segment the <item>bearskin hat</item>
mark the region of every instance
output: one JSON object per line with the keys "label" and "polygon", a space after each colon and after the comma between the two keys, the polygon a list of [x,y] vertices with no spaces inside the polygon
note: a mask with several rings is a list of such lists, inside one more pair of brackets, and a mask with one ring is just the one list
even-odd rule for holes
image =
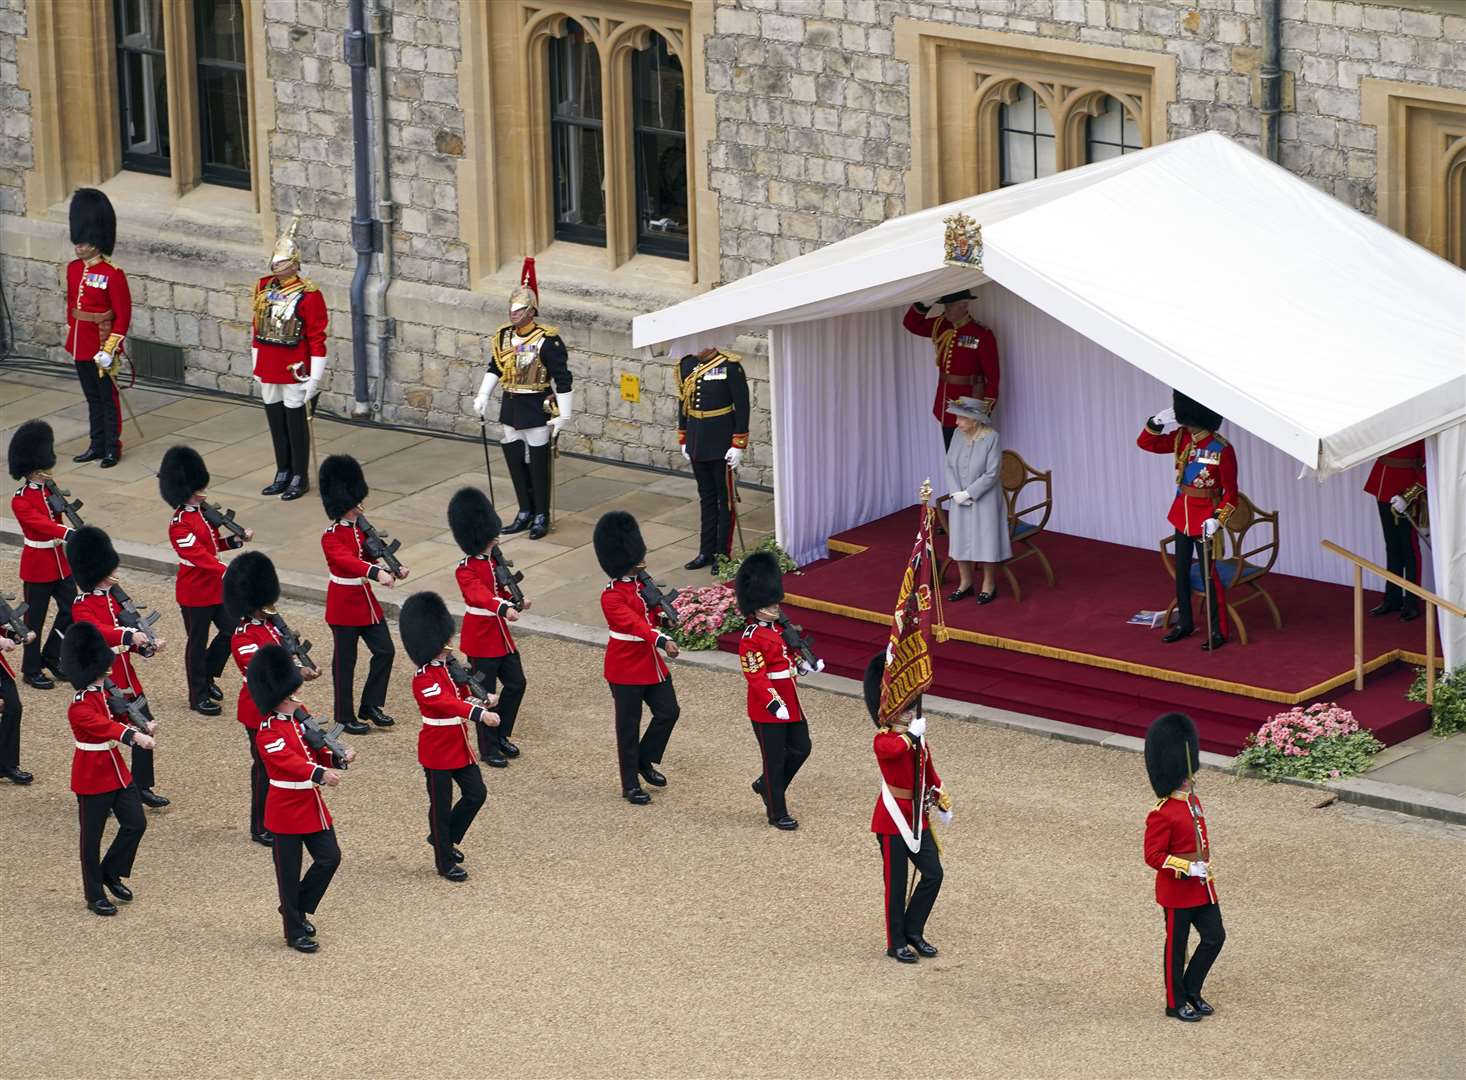
{"label": "bearskin hat", "polygon": [[944,295],[939,299],[938,303],[945,305],[957,301],[974,299],[975,295],[970,288]]}
{"label": "bearskin hat", "polygon": [[94,188],[78,188],[70,201],[69,212],[70,240],[73,245],[86,243],[94,246],[104,255],[112,255],[115,246],[116,232],[116,218],[114,209],[106,194]]}
{"label": "bearskin hat", "polygon": [[1152,789],[1158,798],[1164,798],[1181,787],[1199,766],[1199,742],[1197,730],[1191,718],[1185,714],[1172,712],[1158,717],[1147,729],[1144,745],[1145,762]]}
{"label": "bearskin hat", "polygon": [[599,564],[607,575],[614,578],[628,575],[644,561],[647,550],[637,522],[633,515],[625,511],[611,511],[602,515],[595,526],[593,534],[593,544]]}
{"label": "bearskin hat", "polygon": [[885,668],[885,653],[881,652],[873,656],[867,664],[863,678],[863,694],[868,711],[873,722],[879,723],[879,715],[882,684]]}
{"label": "bearskin hat", "polygon": [[120,564],[120,558],[108,534],[99,527],[87,525],[74,530],[66,542],[66,555],[78,589],[83,592],[88,592],[98,587],[102,581],[115,572]]}
{"label": "bearskin hat", "polygon": [[318,476],[318,485],[322,501],[327,517],[334,521],[365,500],[370,492],[360,465],[354,458],[348,455],[339,454],[329,456],[321,463]]}
{"label": "bearskin hat", "polygon": [[463,487],[453,495],[448,505],[448,520],[453,537],[460,548],[466,555],[472,556],[481,554],[500,536],[502,523],[490,500],[480,489],[473,487]]}
{"label": "bearskin hat", "polygon": [[253,551],[240,554],[230,562],[223,577],[223,602],[227,613],[234,620],[241,620],[258,610],[273,607],[280,597],[280,585],[276,569],[269,557],[262,552]]}
{"label": "bearskin hat", "polygon": [[42,420],[32,419],[21,424],[13,434],[8,447],[8,467],[11,477],[19,481],[36,470],[49,470],[55,466],[54,433],[49,424]]}
{"label": "bearskin hat", "polygon": [[163,456],[158,471],[159,491],[164,501],[173,508],[182,507],[194,494],[207,488],[210,481],[210,475],[201,455],[191,447],[182,444],[170,447]]}
{"label": "bearskin hat", "polygon": [[59,657],[60,668],[75,689],[82,690],[102,679],[110,671],[116,656],[98,628],[90,622],[76,621],[68,628],[64,636]]}
{"label": "bearskin hat", "polygon": [[1177,390],[1173,390],[1173,407],[1179,426],[1192,427],[1215,433],[1223,422],[1224,417]]}
{"label": "bearskin hat", "polygon": [[280,645],[266,645],[258,651],[247,667],[245,675],[246,685],[251,698],[260,712],[267,715],[272,712],[303,684],[303,676],[288,652]]}
{"label": "bearskin hat", "polygon": [[738,608],[746,618],[753,618],[758,610],[783,599],[782,573],[777,557],[767,551],[758,551],[746,557],[738,569],[735,579],[735,590]]}
{"label": "bearskin hat", "polygon": [[412,594],[402,605],[399,616],[399,632],[405,651],[419,668],[436,659],[452,639],[456,629],[456,623],[440,595],[434,592],[424,591]]}

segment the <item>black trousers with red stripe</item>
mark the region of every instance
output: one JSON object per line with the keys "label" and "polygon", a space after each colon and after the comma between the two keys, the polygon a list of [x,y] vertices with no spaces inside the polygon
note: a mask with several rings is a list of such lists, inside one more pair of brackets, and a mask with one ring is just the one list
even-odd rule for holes
{"label": "black trousers with red stripe", "polygon": [[120,457],[122,452],[122,426],[120,396],[114,379],[105,376],[93,361],[85,361],[74,364],[88,407],[90,449],[105,456]]}
{"label": "black trousers with red stripe", "polygon": [[[59,662],[60,643],[72,622],[72,606],[77,587],[71,577],[64,577],[51,582],[37,583],[23,582],[23,594],[27,609],[24,615],[25,625],[37,636],[23,647],[22,675],[35,675],[41,673],[43,665],[60,675]],[[42,632],[49,606],[54,599],[57,609],[50,633],[45,636]]]}
{"label": "black trousers with red stripe", "polygon": [[269,787],[267,774],[262,763],[255,737],[255,731],[245,728],[252,763],[250,775],[250,831],[253,836],[258,836],[265,831],[263,821],[266,800]]}
{"label": "black trousers with red stripe", "polygon": [[527,688],[527,682],[520,654],[516,651],[497,657],[484,658],[468,657],[471,671],[482,675],[489,692],[500,691],[500,700],[492,710],[500,716],[500,724],[496,727],[477,724],[477,737],[480,755],[486,757],[497,750],[498,741],[510,739],[519,710]]}
{"label": "black trousers with red stripe", "polygon": [[[457,769],[424,769],[429,800],[429,837],[434,848],[436,869],[440,874],[445,873],[455,864],[452,858],[452,848],[461,843],[475,817],[486,801],[487,792],[479,765],[472,763]],[[455,804],[453,797],[453,788],[456,783],[461,795]]]}
{"label": "black trousers with red stripe", "polygon": [[731,555],[734,519],[734,509],[728,485],[728,465],[723,457],[710,461],[693,460],[691,464],[698,491],[700,510],[700,530],[699,553],[709,558],[719,555],[726,556]]}
{"label": "black trousers with red stripe", "polygon": [[[662,682],[650,684],[609,684],[614,703],[614,719],[620,780],[624,792],[640,786],[639,768],[642,763],[660,763],[681,710],[670,677]],[[644,735],[639,731],[643,702],[650,708],[652,716]]]}
{"label": "black trousers with red stripe", "polygon": [[[1194,628],[1192,600],[1191,569],[1193,557],[1200,559],[1202,546],[1205,542],[1202,537],[1191,537],[1177,530],[1175,534],[1176,595],[1179,626],[1188,632]],[[1211,631],[1213,635],[1226,635],[1225,609],[1225,597],[1221,583],[1216,573],[1215,562],[1208,552],[1207,565],[1212,574]]]}
{"label": "black trousers with red stripe", "polygon": [[752,722],[752,727],[759,744],[762,764],[762,793],[770,822],[787,815],[786,794],[788,786],[811,753],[811,742],[807,720],[795,722]]}
{"label": "black trousers with red stripe", "polygon": [[[395,655],[391,634],[385,621],[363,626],[331,626],[334,643],[332,670],[334,697],[334,719],[336,723],[346,723],[364,714],[367,709],[383,707]],[[359,641],[364,641],[371,655],[367,677],[363,686],[359,706],[354,706],[354,677]]]}
{"label": "black trousers with red stripe", "polygon": [[[901,836],[893,834],[876,834],[882,856],[888,950],[902,947],[912,938],[924,936],[924,928],[941,887],[943,871],[934,835],[928,830],[923,833],[918,852],[911,852]],[[909,904],[907,898],[908,861],[915,866],[920,875]]]}
{"label": "black trousers with red stripe", "polygon": [[[1378,502],[1378,509],[1387,552],[1386,569],[1414,583],[1419,583],[1421,561],[1418,535],[1406,517],[1395,513],[1388,502]],[[1387,581],[1385,588],[1385,607],[1390,608],[1417,607],[1419,602],[1413,595],[1408,595],[1396,584]]]}
{"label": "black trousers with red stripe", "polygon": [[[229,660],[232,634],[236,624],[228,618],[222,604],[206,606],[179,606],[186,631],[184,666],[190,705],[197,704],[207,696],[208,684],[221,676]],[[211,625],[217,631],[211,643],[208,638]]]}
{"label": "black trousers with red stripe", "polygon": [[[1164,908],[1166,931],[1164,974],[1167,1008],[1178,1008],[1186,1001],[1194,1001],[1201,996],[1202,986],[1225,941],[1225,933],[1218,903],[1212,903],[1192,908]],[[1200,940],[1187,966],[1186,951],[1191,927],[1196,927]]]}
{"label": "black trousers with red stripe", "polygon": [[[136,783],[101,794],[77,795],[80,832],[80,855],[84,896],[88,903],[104,898],[102,882],[104,878],[119,879],[130,876],[141,839],[146,829],[147,823]],[[101,841],[109,815],[116,817],[119,829],[105,855],[101,856]]]}
{"label": "black trousers with red stripe", "polygon": [[19,768],[20,729],[22,714],[22,703],[16,680],[0,665],[0,768]]}
{"label": "black trousers with red stripe", "polygon": [[[315,912],[341,862],[341,852],[333,828],[306,834],[275,834],[273,842],[276,877],[285,937],[288,941],[305,933],[303,922],[305,917]],[[312,863],[302,879],[301,872],[304,848],[312,856]]]}

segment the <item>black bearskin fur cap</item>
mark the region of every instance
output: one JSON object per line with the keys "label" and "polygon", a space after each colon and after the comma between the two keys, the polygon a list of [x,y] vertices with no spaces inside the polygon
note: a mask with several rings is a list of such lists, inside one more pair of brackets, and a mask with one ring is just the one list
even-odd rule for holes
{"label": "black bearskin fur cap", "polygon": [[159,467],[158,477],[160,494],[168,505],[175,508],[181,507],[196,493],[207,488],[210,481],[210,475],[202,457],[192,447],[180,444],[172,446],[165,452]]}
{"label": "black bearskin fur cap", "polygon": [[1173,408],[1179,425],[1185,427],[1193,427],[1216,433],[1223,422],[1222,416],[1177,390],[1173,390]]}
{"label": "black bearskin fur cap", "polygon": [[460,548],[467,556],[481,555],[501,534],[502,522],[489,499],[479,488],[465,487],[457,491],[450,500],[448,507],[448,520],[453,537]]}
{"label": "black bearskin fur cap", "polygon": [[110,256],[114,251],[116,235],[116,216],[111,202],[102,191],[91,188],[79,188],[72,197],[69,208],[70,241],[73,245],[87,243],[92,244],[104,255]]}
{"label": "black bearskin fur cap", "polygon": [[863,690],[865,702],[872,721],[879,724],[879,716],[882,681],[885,669],[885,653],[881,652],[873,656],[866,666],[863,678]]}
{"label": "black bearskin fur cap", "polygon": [[745,558],[738,570],[735,579],[735,590],[738,607],[747,619],[752,619],[758,610],[783,599],[782,573],[777,557],[768,551],[754,553]]}
{"label": "black bearskin fur cap", "polygon": [[11,477],[19,481],[36,470],[48,470],[54,467],[56,461],[53,430],[45,421],[34,419],[23,423],[13,433],[8,449],[8,467]]}
{"label": "black bearskin fur cap", "polygon": [[598,520],[593,533],[593,543],[599,564],[607,575],[613,578],[630,575],[644,560],[647,550],[637,522],[633,515],[625,511],[609,511]]}
{"label": "black bearskin fur cap", "polygon": [[331,455],[321,462],[318,478],[319,491],[327,517],[334,521],[365,500],[370,491],[359,463],[349,455]]}
{"label": "black bearskin fur cap", "polygon": [[280,597],[280,585],[276,569],[269,557],[262,552],[254,551],[240,554],[230,562],[223,577],[223,603],[230,618],[237,621],[244,619],[257,610],[273,607]]}
{"label": "black bearskin fur cap", "polygon": [[421,667],[436,659],[452,639],[456,629],[456,624],[439,593],[424,591],[412,594],[402,605],[399,616],[399,633],[405,650],[416,666]]}
{"label": "black bearskin fur cap", "polygon": [[120,564],[120,559],[107,533],[99,527],[87,525],[73,531],[66,543],[66,557],[71,567],[76,585],[81,592],[88,592],[97,588],[103,580],[114,573]]}
{"label": "black bearskin fur cap", "polygon": [[101,680],[110,670],[116,657],[98,628],[90,622],[76,621],[68,628],[63,639],[59,660],[62,670],[74,688],[80,690]]}
{"label": "black bearskin fur cap", "polygon": [[1164,798],[1184,785],[1189,776],[1199,767],[1199,742],[1197,730],[1191,718],[1185,714],[1172,712],[1162,715],[1152,722],[1145,735],[1144,753],[1146,766],[1152,789],[1158,798]]}
{"label": "black bearskin fur cap", "polygon": [[938,303],[945,305],[954,301],[974,299],[975,295],[970,288],[947,294],[941,297]]}
{"label": "black bearskin fur cap", "polygon": [[303,676],[288,652],[280,645],[267,645],[260,649],[246,669],[245,677],[248,691],[258,710],[267,715],[272,712],[303,684]]}

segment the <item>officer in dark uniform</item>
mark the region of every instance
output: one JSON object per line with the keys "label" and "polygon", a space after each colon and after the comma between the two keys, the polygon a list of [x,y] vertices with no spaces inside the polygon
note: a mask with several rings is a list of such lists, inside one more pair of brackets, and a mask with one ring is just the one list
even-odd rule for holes
{"label": "officer in dark uniform", "polygon": [[680,360],[679,421],[678,436],[684,458],[690,462],[698,487],[701,521],[699,555],[684,566],[691,571],[714,566],[716,555],[731,556],[735,511],[730,483],[747,447],[750,406],[746,376],[739,356],[709,347],[698,354],[685,356]]}

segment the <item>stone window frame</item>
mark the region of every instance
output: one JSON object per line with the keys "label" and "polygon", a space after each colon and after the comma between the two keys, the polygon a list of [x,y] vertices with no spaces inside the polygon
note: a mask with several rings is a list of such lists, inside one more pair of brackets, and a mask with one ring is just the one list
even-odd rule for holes
{"label": "stone window frame", "polygon": [[[1466,268],[1466,91],[1368,78],[1360,80],[1361,122],[1376,127],[1377,214],[1380,221],[1458,266]],[[1428,143],[1423,147],[1418,144],[1422,126]]]}
{"label": "stone window frame", "polygon": [[[910,64],[912,94],[912,166],[907,175],[907,206],[914,210],[997,189],[1000,185],[1000,157],[997,131],[999,110],[1026,85],[1054,119],[1057,173],[1085,162],[1086,121],[1103,110],[1105,97],[1116,97],[1139,128],[1144,147],[1158,144],[1168,138],[1168,111],[1176,96],[1178,60],[1169,54],[897,18],[894,29],[896,57]],[[957,123],[940,123],[940,118],[958,117]]]}

